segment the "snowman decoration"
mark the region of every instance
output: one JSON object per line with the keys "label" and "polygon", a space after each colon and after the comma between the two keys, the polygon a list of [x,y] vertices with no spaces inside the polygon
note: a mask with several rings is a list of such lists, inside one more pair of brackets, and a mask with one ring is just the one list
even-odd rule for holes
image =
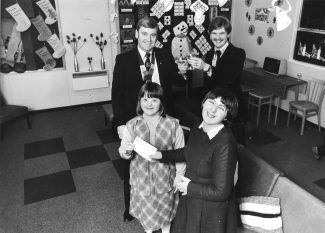
{"label": "snowman decoration", "polygon": [[188,36],[187,37],[188,30],[188,26],[185,21],[183,21],[181,22],[173,28],[173,30],[175,37],[173,38],[171,46],[172,54],[175,60],[182,59],[186,59],[186,58],[191,52],[192,51],[191,42]]}

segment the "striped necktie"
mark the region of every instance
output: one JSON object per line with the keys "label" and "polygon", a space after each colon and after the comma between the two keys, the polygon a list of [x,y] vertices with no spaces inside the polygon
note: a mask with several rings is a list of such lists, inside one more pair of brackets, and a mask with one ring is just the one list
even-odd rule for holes
{"label": "striped necktie", "polygon": [[149,71],[151,67],[150,57],[150,53],[146,53],[145,57],[146,55],[145,66],[146,70]]}

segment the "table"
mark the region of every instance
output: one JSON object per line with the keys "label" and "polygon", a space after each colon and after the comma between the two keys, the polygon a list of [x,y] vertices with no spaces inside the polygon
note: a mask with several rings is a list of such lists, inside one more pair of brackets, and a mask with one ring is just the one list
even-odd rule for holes
{"label": "table", "polygon": [[295,100],[297,100],[299,93],[305,93],[307,85],[306,81],[285,75],[277,75],[271,74],[265,71],[261,68],[248,68],[243,70],[242,79],[242,84],[258,89],[264,90],[264,91],[272,93],[276,98],[276,111],[274,124],[276,125],[278,110],[280,103],[281,99],[286,99],[287,93],[289,89],[294,90],[295,92]]}

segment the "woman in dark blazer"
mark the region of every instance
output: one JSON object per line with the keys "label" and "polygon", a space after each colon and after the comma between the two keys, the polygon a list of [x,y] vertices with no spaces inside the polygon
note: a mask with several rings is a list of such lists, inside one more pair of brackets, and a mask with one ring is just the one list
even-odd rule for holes
{"label": "woman in dark blazer", "polygon": [[184,148],[171,151],[158,152],[150,157],[154,159],[159,159],[164,163],[185,161],[187,166],[185,176],[179,180],[175,181],[176,187],[182,194],[180,202],[172,228],[172,233],[222,233],[229,232],[227,225],[236,225],[236,221],[232,224],[228,222],[228,213],[235,213],[234,196],[234,177],[237,159],[237,143],[231,131],[228,127],[226,122],[232,120],[236,115],[238,104],[236,98],[232,93],[225,89],[214,89],[206,94],[202,104],[202,115],[203,121],[198,127],[194,127],[191,131],[187,144]]}

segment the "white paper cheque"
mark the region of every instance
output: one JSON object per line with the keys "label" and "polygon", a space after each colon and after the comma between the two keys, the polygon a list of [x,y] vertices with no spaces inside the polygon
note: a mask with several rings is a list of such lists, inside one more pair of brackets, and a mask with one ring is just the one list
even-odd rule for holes
{"label": "white paper cheque", "polygon": [[134,141],[134,151],[136,151],[139,155],[148,160],[151,161],[151,158],[150,160],[149,155],[156,153],[157,149],[157,148],[148,143],[139,137],[137,136]]}

